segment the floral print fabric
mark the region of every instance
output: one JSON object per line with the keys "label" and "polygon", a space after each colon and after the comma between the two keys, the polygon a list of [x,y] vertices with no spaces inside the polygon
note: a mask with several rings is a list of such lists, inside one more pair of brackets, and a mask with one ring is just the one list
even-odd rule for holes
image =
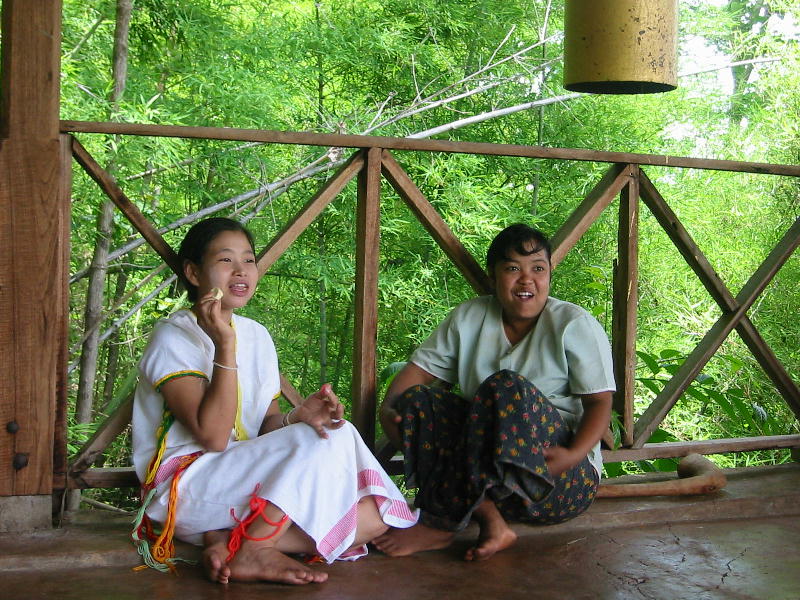
{"label": "floral print fabric", "polygon": [[544,458],[544,449],[550,446],[568,444],[572,435],[558,411],[525,377],[504,369],[492,375],[481,384],[472,400],[468,401],[454,393],[437,387],[414,386],[401,395],[395,406],[402,417],[403,446],[406,481],[409,486],[418,488],[415,504],[422,511],[420,521],[427,526],[450,531],[459,531],[467,526],[474,510],[487,497],[492,499],[506,520],[545,524],[553,524],[571,519],[587,509],[595,497],[599,477],[587,458],[571,469],[555,478],[551,477]]}

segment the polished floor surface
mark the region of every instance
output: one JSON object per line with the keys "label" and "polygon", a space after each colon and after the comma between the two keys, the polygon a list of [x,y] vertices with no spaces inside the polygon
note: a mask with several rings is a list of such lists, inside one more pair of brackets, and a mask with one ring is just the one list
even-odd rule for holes
{"label": "polished floor surface", "polygon": [[[164,575],[150,570],[133,572],[138,558],[126,538],[127,518],[85,510],[66,528],[20,535],[0,534],[0,599],[19,600],[47,598],[92,600],[159,599],[171,598],[244,600],[272,598],[410,600],[453,598],[600,599],[753,599],[800,600],[800,464],[728,471],[729,486],[712,496],[671,498],[599,499],[588,512],[570,523],[548,527],[514,526],[520,537],[517,545],[485,562],[469,564],[461,559],[475,532],[471,527],[449,549],[393,559],[374,551],[360,561],[317,567],[329,571],[328,582],[298,587],[261,583],[234,583],[224,586],[207,582],[199,568],[181,565],[179,576]],[[193,553],[193,549],[181,546],[180,554]]]}

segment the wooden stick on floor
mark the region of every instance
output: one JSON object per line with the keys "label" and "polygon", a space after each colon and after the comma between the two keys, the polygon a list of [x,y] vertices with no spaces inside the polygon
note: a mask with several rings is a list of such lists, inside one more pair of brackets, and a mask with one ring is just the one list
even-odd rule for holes
{"label": "wooden stick on floor", "polygon": [[725,487],[727,480],[723,472],[712,462],[700,454],[690,454],[680,460],[677,468],[678,478],[666,481],[638,483],[622,483],[618,484],[606,483],[599,486],[597,494],[597,498],[626,497],[694,495],[711,494]]}

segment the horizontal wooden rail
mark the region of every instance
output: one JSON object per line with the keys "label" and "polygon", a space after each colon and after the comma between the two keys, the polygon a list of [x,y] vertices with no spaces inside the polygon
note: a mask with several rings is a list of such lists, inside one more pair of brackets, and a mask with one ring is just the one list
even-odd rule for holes
{"label": "horizontal wooden rail", "polygon": [[698,454],[718,454],[730,452],[736,452],[790,448],[800,448],[800,435],[782,435],[778,436],[764,436],[748,438],[727,438],[723,439],[677,442],[669,442],[645,444],[642,448],[625,448],[614,450],[602,450],[603,460],[609,462],[648,460],[660,458],[674,458],[686,456],[693,453]]}
{"label": "horizontal wooden rail", "polygon": [[629,163],[643,165],[730,171],[777,175],[800,176],[800,165],[779,164],[630,153],[568,148],[551,148],[540,146],[407,138],[338,134],[212,127],[198,127],[128,123],[96,122],[65,120],[60,123],[62,133],[100,133],[104,134],[207,139],[333,147],[365,148],[376,147],[392,150],[462,153],[486,155],[617,163]]}
{"label": "horizontal wooden rail", "polygon": [[[692,454],[719,454],[723,453],[790,448],[800,448],[800,435],[783,435],[781,436],[765,436],[749,438],[733,438],[699,441],[654,443],[646,444],[643,448],[635,449],[602,450],[603,459],[606,463],[625,461],[650,460],[660,458],[673,458],[682,457]],[[140,484],[132,467],[120,468],[92,468],[66,481],[66,486],[71,489],[136,487]],[[402,458],[398,455],[385,465],[389,473],[394,475],[402,473]],[[63,475],[54,481],[54,488],[63,490],[65,483]]]}

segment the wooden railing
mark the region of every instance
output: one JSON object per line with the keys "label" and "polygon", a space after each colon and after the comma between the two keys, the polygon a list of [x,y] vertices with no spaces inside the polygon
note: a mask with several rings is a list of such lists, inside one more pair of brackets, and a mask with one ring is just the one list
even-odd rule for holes
{"label": "wooden railing", "polygon": [[[378,315],[378,253],[381,175],[391,185],[477,293],[487,293],[491,287],[485,273],[397,161],[391,151],[440,152],[612,163],[608,170],[552,238],[554,269],[616,196],[620,196],[618,254],[613,295],[612,346],[618,390],[613,403],[622,421],[622,447],[602,451],[607,462],[755,450],[800,447],[800,435],[768,436],[651,444],[646,441],[733,329],[737,331],[795,415],[800,418],[800,390],[747,316],[747,311],[800,243],[800,219],[796,220],[736,296],[730,292],[641,167],[656,166],[731,171],[800,177],[800,166],[530,146],[382,137],[239,129],[61,121],[61,129],[76,159],[173,271],[180,269],[174,252],[114,180],[71,134],[83,133],[213,139],[358,149],[258,255],[259,274],[265,273],[354,177],[358,181],[356,291],[352,420],[365,439],[392,472],[398,468],[386,443],[375,445],[376,387],[376,350]],[[638,237],[639,199],[650,210],[722,311],[722,315],[638,419],[634,419],[634,389],[638,262]],[[102,469],[90,468],[94,460],[129,423],[133,397],[127,399],[97,430],[70,465],[56,464],[53,488],[118,487],[138,485],[132,468]],[[301,398],[288,381],[282,378],[283,393],[295,405]],[[56,446],[65,445],[66,425],[64,417],[56,428]]]}

